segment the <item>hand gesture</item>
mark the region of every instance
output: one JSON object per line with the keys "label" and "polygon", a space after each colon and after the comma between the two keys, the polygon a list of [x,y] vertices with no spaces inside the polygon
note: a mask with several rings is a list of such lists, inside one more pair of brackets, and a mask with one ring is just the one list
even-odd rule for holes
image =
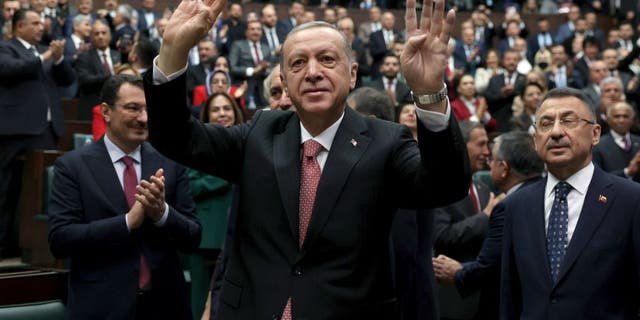
{"label": "hand gesture", "polygon": [[246,91],[248,87],[248,82],[245,80],[244,80],[241,85],[236,90],[234,96],[234,98],[240,98],[245,95],[244,94]]}
{"label": "hand gesture", "polygon": [[142,204],[146,216],[150,218],[154,221],[159,221],[163,216],[165,209],[165,201],[164,182],[163,169],[158,169],[154,176],[150,177],[151,182],[144,180],[141,181],[137,188],[136,200]]}
{"label": "hand gesture", "polygon": [[448,57],[447,48],[450,37],[455,21],[455,13],[452,9],[444,17],[444,0],[436,0],[435,10],[432,10],[432,0],[423,0],[422,13],[419,26],[417,19],[415,4],[416,0],[407,0],[406,5],[405,19],[407,38],[406,45],[401,57],[402,71],[409,86],[415,94],[435,93],[443,89],[443,79]]}
{"label": "hand gesture", "polygon": [[166,75],[171,74],[185,67],[187,63],[189,50],[193,47],[208,33],[219,14],[226,5],[227,0],[182,0],[169,20],[163,35],[163,40],[158,61],[158,66]]}
{"label": "hand gesture", "polygon": [[489,199],[487,204],[483,211],[484,214],[488,217],[490,217],[493,209],[494,209],[494,207],[506,197],[506,193],[502,193],[497,196],[492,192],[490,192],[490,199]]}
{"label": "hand gesture", "polygon": [[446,283],[453,283],[455,280],[455,275],[457,271],[462,269],[462,265],[457,261],[448,257],[443,255],[439,255],[438,257],[432,259],[433,266],[436,278],[440,281]]}

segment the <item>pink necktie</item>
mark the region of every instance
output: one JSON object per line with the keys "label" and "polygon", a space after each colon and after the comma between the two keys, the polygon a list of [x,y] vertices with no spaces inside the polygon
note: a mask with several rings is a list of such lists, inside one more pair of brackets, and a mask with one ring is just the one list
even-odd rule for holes
{"label": "pink necktie", "polygon": [[107,60],[106,52],[105,54],[104,52],[102,53],[103,67],[106,73],[110,75],[111,73],[110,66]]}
{"label": "pink necktie", "polygon": [[[126,166],[123,176],[124,191],[127,201],[130,209],[135,202],[136,187],[138,184],[137,176],[133,164],[133,159],[128,156],[124,156],[121,160]],[[141,289],[145,288],[150,284],[151,273],[146,260],[141,252],[140,257],[140,268],[139,275],[138,288]]]}
{"label": "pink necktie", "polygon": [[[310,221],[316,194],[317,185],[320,179],[321,173],[320,167],[317,161],[317,155],[324,148],[317,141],[310,139],[305,142],[303,146],[303,157],[301,167],[301,180],[299,202],[299,246],[302,247],[305,239],[308,226]],[[289,298],[282,315],[281,320],[292,320],[291,302],[291,298]]]}

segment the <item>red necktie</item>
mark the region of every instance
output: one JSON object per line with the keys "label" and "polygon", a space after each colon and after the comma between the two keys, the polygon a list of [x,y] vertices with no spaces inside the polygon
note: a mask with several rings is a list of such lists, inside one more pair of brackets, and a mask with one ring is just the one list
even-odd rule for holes
{"label": "red necktie", "polygon": [[[310,139],[303,144],[303,157],[301,167],[301,180],[299,202],[299,246],[302,247],[305,239],[312,212],[315,199],[317,186],[321,175],[321,170],[317,158],[318,153],[324,148],[317,141]],[[292,320],[291,302],[291,298],[289,298],[285,307],[281,320]]]}
{"label": "red necktie", "polygon": [[261,62],[260,53],[258,49],[257,44],[256,42],[253,42],[254,54],[255,52],[256,60],[256,66],[260,64]]}
{"label": "red necktie", "polygon": [[[137,176],[133,164],[133,159],[128,156],[123,156],[122,161],[126,166],[124,171],[123,178],[124,190],[127,201],[130,209],[135,202],[136,187],[138,184]],[[140,269],[138,283],[138,288],[141,289],[145,288],[150,284],[151,273],[147,262],[142,253],[140,255]]]}
{"label": "red necktie", "polygon": [[106,73],[110,75],[111,74],[111,70],[108,62],[107,59],[106,53],[102,52],[103,67]]}
{"label": "red necktie", "polygon": [[474,209],[474,214],[480,212],[480,207],[476,193],[474,187],[473,182],[470,183],[469,193],[470,201],[471,199]]}

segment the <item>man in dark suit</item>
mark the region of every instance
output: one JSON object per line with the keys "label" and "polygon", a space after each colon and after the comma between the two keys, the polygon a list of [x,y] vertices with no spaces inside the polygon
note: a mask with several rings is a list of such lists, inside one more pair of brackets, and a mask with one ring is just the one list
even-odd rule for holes
{"label": "man in dark suit", "polygon": [[589,78],[588,84],[582,90],[585,95],[590,99],[590,107],[595,111],[600,108],[601,102],[601,82],[606,78],[608,73],[608,69],[604,61],[600,60],[596,60],[591,63],[591,65],[587,71]]}
{"label": "man in dark suit", "polygon": [[594,62],[597,61],[600,53],[600,45],[594,37],[588,36],[584,38],[582,47],[584,53],[575,63],[575,67],[580,73],[583,77],[584,84],[589,82],[589,72],[592,67]]}
{"label": "man in dark suit", "polygon": [[526,80],[526,76],[517,72],[517,66],[520,59],[520,52],[513,50],[508,50],[502,59],[502,63],[505,70],[505,74],[495,75],[490,80],[485,95],[491,115],[496,119],[498,132],[505,132],[510,130],[510,121],[513,115],[512,108],[512,104],[515,97],[521,94],[524,89]]}
{"label": "man in dark suit", "polygon": [[383,59],[387,54],[392,53],[392,48],[395,41],[401,40],[397,37],[401,36],[394,30],[395,22],[395,18],[392,12],[386,12],[382,14],[381,22],[382,29],[371,33],[369,41],[369,48],[372,59],[371,68],[371,79],[374,80],[379,79],[382,75],[379,67],[383,64]]}
{"label": "man in dark suit", "polygon": [[[241,200],[232,252],[222,289],[219,317],[223,319],[296,318],[332,319],[399,318],[392,285],[388,252],[389,228],[393,212],[400,206],[409,208],[441,206],[461,198],[466,194],[469,181],[464,148],[455,120],[450,116],[442,82],[446,58],[446,47],[454,21],[453,12],[444,19],[444,1],[437,0],[435,14],[418,29],[414,0],[408,0],[407,26],[411,44],[403,52],[404,74],[418,101],[418,146],[407,128],[387,121],[362,117],[346,106],[346,96],[354,86],[357,67],[344,36],[332,26],[322,22],[300,25],[290,33],[283,47],[282,79],[298,113],[275,110],[255,113],[252,123],[226,128],[192,122],[184,98],[184,78],[181,71],[186,63],[188,49],[210,25],[207,15],[217,16],[225,2],[213,1],[207,8],[188,0],[181,3],[168,26],[153,81],[149,72],[145,80],[148,91],[151,141],[159,150],[196,168],[239,184]],[[435,182],[441,179],[451,181],[451,188]],[[301,144],[306,153],[301,157]],[[193,26],[178,29],[172,26]]]}
{"label": "man in dark suit", "polygon": [[[502,198],[496,198],[484,183],[474,180],[468,189],[468,195],[463,199],[448,206],[431,210],[434,217],[434,254],[440,259],[445,255],[462,262],[470,261],[477,256],[487,231],[489,219],[492,209]],[[484,125],[478,122],[470,121],[460,122],[460,129],[466,146],[472,173],[487,169],[488,160],[490,156],[489,141]],[[439,285],[438,296],[441,319],[472,319],[478,310],[478,295],[463,298],[454,287],[446,285]]]}
{"label": "man in dark suit", "polygon": [[[479,291],[478,309],[474,319],[499,319],[499,279],[502,249],[502,240],[505,212],[502,204],[498,203],[491,212],[487,234],[478,255],[474,260],[462,263],[447,256],[440,256],[432,262],[439,281],[449,284],[455,284],[455,288],[462,297],[468,297]],[[539,178],[544,169],[544,164],[537,154],[530,134],[522,131],[506,132],[496,138],[492,150],[492,158],[489,162],[491,179],[495,186],[507,196],[535,181]]]}
{"label": "man in dark suit", "polygon": [[192,319],[186,287],[177,250],[192,250],[198,247],[201,236],[201,226],[195,214],[195,207],[189,191],[188,177],[184,168],[165,158],[147,143],[147,115],[142,79],[127,75],[117,75],[106,80],[102,94],[101,111],[106,121],[106,134],[99,141],[66,154],[56,161],[49,203],[49,240],[52,253],[58,258],[71,258],[67,309],[70,319]]}
{"label": "man in dark suit", "polygon": [[196,86],[203,85],[206,83],[206,79],[210,72],[214,70],[214,65],[217,54],[218,53],[215,45],[211,39],[207,37],[200,40],[197,45],[198,55],[200,63],[196,65],[189,66],[187,70],[187,93],[190,104],[193,97],[193,91]]}
{"label": "man in dark suit", "polygon": [[466,28],[462,30],[462,39],[457,40],[453,55],[454,59],[454,65],[455,69],[463,70],[463,72],[472,76],[475,76],[475,70],[484,62],[485,50],[484,44],[475,40],[474,30],[471,28]]}
{"label": "man in dark suit", "polygon": [[580,18],[581,14],[581,10],[579,5],[574,3],[570,5],[569,10],[567,14],[567,19],[568,21],[564,23],[559,26],[555,36],[555,43],[563,43],[567,40],[573,37],[576,30],[576,21]]}
{"label": "man in dark suit", "polygon": [[542,16],[537,19],[538,32],[535,33],[529,36],[527,40],[527,58],[531,64],[535,64],[534,58],[536,53],[541,49],[549,49],[554,44],[553,40],[553,36],[550,32],[550,28],[548,18]]}
{"label": "man in dark suit", "polygon": [[[52,41],[49,47],[39,45],[44,29],[39,15],[34,10],[18,10],[14,15],[12,23],[14,38],[0,43],[0,253],[0,259],[4,256],[16,254],[17,245],[12,240],[13,219],[20,190],[21,177],[17,157],[32,149],[57,149],[58,140],[63,130],[63,115],[57,86],[71,85],[75,77],[69,63],[63,56],[64,41]],[[11,195],[10,191],[16,194]]]}
{"label": "man in dark suit", "polygon": [[593,162],[605,171],[621,177],[631,179],[640,182],[639,168],[640,162],[640,136],[629,133],[634,122],[635,116],[634,108],[628,103],[623,100],[612,105],[607,108],[607,120],[610,130],[608,134],[603,135],[600,141],[593,149]]}
{"label": "man in dark suit", "polygon": [[363,77],[370,75],[370,66],[368,65],[367,52],[365,46],[363,42],[360,38],[355,35],[355,26],[353,20],[348,16],[339,19],[337,23],[337,28],[347,37],[351,44],[353,55],[354,53],[354,58],[358,63],[358,69],[356,79],[356,88],[362,87],[363,83]]}
{"label": "man in dark suit", "polygon": [[143,32],[148,36],[149,29],[153,28],[156,20],[162,18],[162,13],[155,9],[156,4],[155,0],[142,0],[141,4],[142,8],[138,10],[138,25],[137,29],[142,32]]}
{"label": "man in dark suit", "polygon": [[111,33],[107,24],[102,20],[96,20],[92,27],[91,38],[93,49],[84,52],[79,55],[74,67],[78,75],[79,87],[79,104],[78,117],[82,120],[88,120],[92,119],[92,108],[99,103],[100,91],[105,80],[112,75],[114,71],[121,63],[121,56],[118,51],[110,49],[109,44],[111,40]]}
{"label": "man in dark suit", "polygon": [[600,139],[600,127],[595,121],[595,115],[589,106],[589,100],[577,89],[565,88],[551,90],[543,100],[537,113],[534,137],[537,152],[546,164],[549,173],[546,178],[516,192],[504,200],[504,211],[510,213],[505,217],[503,256],[501,274],[501,319],[636,319],[640,302],[639,268],[635,262],[640,259],[640,202],[640,185],[605,172],[592,164],[592,148]]}
{"label": "man in dark suit", "polygon": [[261,18],[263,31],[262,34],[261,42],[267,44],[271,52],[271,54],[275,59],[280,57],[281,46],[285,39],[288,32],[287,26],[278,19],[274,4],[266,4],[262,9],[261,14],[262,12]]}
{"label": "man in dark suit", "polygon": [[548,82],[554,82],[558,88],[569,87],[580,89],[584,87],[583,77],[573,66],[568,60],[568,56],[563,45],[557,44],[552,46],[550,50],[552,55],[552,65],[549,71],[545,73]]}
{"label": "man in dark suit", "polygon": [[252,100],[259,106],[264,106],[268,104],[263,98],[263,88],[262,84],[270,70],[272,59],[268,44],[261,43],[262,33],[262,27],[260,22],[256,20],[247,22],[246,39],[238,40],[233,43],[229,55],[229,61],[231,65],[231,76],[235,85],[240,85],[243,81],[247,81],[248,85],[245,94],[245,99],[250,105]]}
{"label": "man in dark suit", "polygon": [[385,92],[390,96],[394,107],[406,103],[411,103],[412,101],[409,88],[406,84],[399,80],[400,64],[400,58],[390,53],[384,57],[383,61],[380,67],[383,77],[372,81],[367,85],[380,91]]}

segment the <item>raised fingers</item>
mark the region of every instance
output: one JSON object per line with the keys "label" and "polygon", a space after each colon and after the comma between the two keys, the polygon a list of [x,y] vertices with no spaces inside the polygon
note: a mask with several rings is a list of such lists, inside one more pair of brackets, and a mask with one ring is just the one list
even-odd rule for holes
{"label": "raised fingers", "polygon": [[[443,29],[444,7],[444,0],[436,0],[435,7],[432,17],[431,22],[431,29],[433,37],[440,36]],[[429,10],[426,10],[426,8],[423,8],[423,16],[425,11],[431,11],[431,6],[429,6]],[[428,1],[429,3],[432,1]]]}
{"label": "raised fingers", "polygon": [[422,12],[420,24],[420,29],[424,32],[429,32],[431,28],[432,19],[433,11],[432,13],[433,8],[433,4],[432,0],[423,0]]}
{"label": "raised fingers", "polygon": [[416,4],[416,0],[407,0],[406,4],[405,17],[405,24],[407,36],[411,34],[417,29]]}

